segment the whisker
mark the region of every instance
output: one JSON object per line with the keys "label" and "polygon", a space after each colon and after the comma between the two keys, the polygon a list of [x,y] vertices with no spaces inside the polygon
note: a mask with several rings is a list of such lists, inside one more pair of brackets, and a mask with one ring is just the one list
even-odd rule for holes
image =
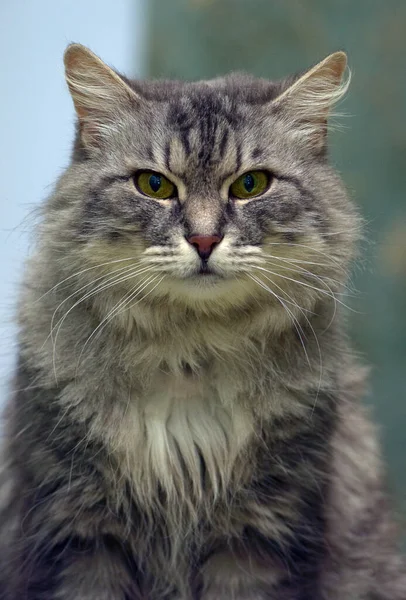
{"label": "whisker", "polygon": [[128,257],[130,258],[118,259],[99,264],[86,268],[71,275],[59,282],[38,298],[34,303],[38,302],[57,288],[64,283],[75,277],[78,277],[84,273],[94,269],[98,268],[112,264],[129,260],[134,260],[134,257]]}
{"label": "whisker", "polygon": [[291,242],[267,242],[263,245],[268,246],[293,246],[303,248],[322,255],[324,259],[328,259],[340,269],[344,272],[347,272],[342,265],[335,259],[326,253],[326,252],[304,244],[300,244]]}
{"label": "whisker", "polygon": [[[57,381],[56,370],[56,345],[58,336],[64,321],[73,309],[89,298],[111,287],[128,280],[141,273],[144,273],[153,269],[153,267],[143,267],[142,269],[134,270],[130,270],[124,275],[121,273],[119,277],[114,277],[112,281],[108,284],[103,283],[83,296],[73,304],[73,305],[58,322],[55,326],[52,326],[54,317],[52,318],[51,325],[51,331],[47,339],[51,336],[53,347],[53,360],[55,380]],[[53,330],[58,327],[56,332],[55,339],[52,339]]]}
{"label": "whisker", "polygon": [[305,345],[302,334],[306,337],[297,319],[290,309],[286,305],[282,299],[261,280],[254,275],[250,274],[249,273],[249,277],[264,289],[277,299],[277,300],[282,306],[291,318],[294,326],[296,330],[305,354],[308,363],[311,369],[311,364]]}
{"label": "whisker", "polygon": [[314,266],[318,266],[327,268],[331,268],[332,267],[328,264],[324,263],[318,263],[313,261],[309,261],[301,259],[294,258],[278,257],[274,256],[276,255],[272,255],[264,254],[267,256],[272,256],[272,258],[276,258],[279,260],[294,263],[305,264]]}
{"label": "whisker", "polygon": [[90,335],[83,346],[78,359],[76,371],[76,377],[81,358],[86,348],[97,333],[99,330],[100,332],[104,325],[111,321],[111,317],[115,316],[115,313],[124,305],[134,297],[134,295],[138,295],[150,283],[156,280],[160,276],[155,274],[154,274],[150,276],[145,278],[136,288],[125,294],[121,301],[118,302],[109,312],[97,326]]}
{"label": "whisker", "polygon": [[[268,277],[264,275],[264,277],[268,280],[280,290],[283,294],[288,296],[292,302],[296,307],[302,314],[311,330],[315,340],[317,347],[319,359],[319,378],[317,390],[315,400],[313,405],[312,412],[313,414],[317,402],[321,387],[322,380],[323,364],[321,349],[319,341],[313,326],[304,311],[285,290]],[[334,313],[332,318],[328,326],[325,331],[327,330],[333,321],[336,313],[336,302],[334,305]]]}
{"label": "whisker", "polygon": [[333,236],[342,234],[355,233],[359,234],[363,232],[363,227],[359,227],[357,228],[348,229],[330,232],[323,232],[323,237],[329,236]]}
{"label": "whisker", "polygon": [[[120,275],[115,275],[106,279],[107,275],[100,277],[72,293],[60,303],[54,312],[51,321],[51,329],[49,334],[44,343],[44,345],[51,335],[52,338],[53,331],[58,325],[71,311],[74,308],[82,302],[99,292],[125,280],[137,272],[133,273],[134,266],[132,266],[119,269],[115,272],[120,272]],[[63,305],[63,304],[83,290],[102,278],[106,280],[81,297],[65,314],[54,326],[53,324],[57,312]],[[145,271],[148,267],[143,267],[139,272]]]}
{"label": "whisker", "polygon": [[[338,280],[326,276],[318,275],[309,270],[302,267],[295,263],[294,266],[302,272],[308,275],[317,279],[322,282],[327,280],[346,288],[346,289],[350,289],[344,283]],[[283,261],[289,264],[292,262],[288,259],[282,258],[271,255],[267,255],[267,257],[271,257],[273,259]],[[300,272],[288,267],[284,267],[287,271]],[[340,292],[336,292],[337,294],[344,295],[351,295],[348,293]],[[274,262],[273,265],[278,266]]]}
{"label": "whisker", "polygon": [[[158,286],[163,280],[166,276],[166,274],[164,274],[159,280],[157,284],[156,284],[149,290],[147,294],[143,295],[140,299],[133,303],[132,303],[128,306],[126,306],[113,316],[114,317],[121,313],[125,310],[127,310],[131,308],[136,305],[150,295]],[[149,284],[152,283],[150,280]],[[156,282],[156,277],[155,280]]]}
{"label": "whisker", "polygon": [[253,268],[258,269],[262,271],[268,272],[269,274],[277,276],[292,282],[295,284],[301,285],[307,287],[323,294],[331,298],[342,305],[347,309],[353,312],[357,312],[356,311],[337,298],[330,289],[331,294],[326,291],[311,285],[302,281],[297,280],[286,276],[281,274],[259,266],[253,265],[252,269]]}
{"label": "whisker", "polygon": [[[323,285],[328,289],[331,294],[331,296],[334,300],[334,309],[333,314],[328,324],[323,333],[329,329],[333,322],[335,318],[337,311],[337,294],[344,295],[342,292],[338,292],[334,293],[332,289],[327,285],[326,280],[327,278],[317,276],[313,273],[305,269],[297,267],[302,271],[309,275],[315,277]],[[334,282],[335,280],[328,278],[330,280]],[[288,270],[295,271],[292,269],[286,269]],[[347,308],[352,309],[343,304]],[[275,263],[271,263],[276,266]],[[344,294],[347,295],[349,294]]]}
{"label": "whisker", "polygon": [[[84,285],[80,288],[76,290],[68,296],[58,305],[54,311],[51,321],[51,335],[54,328],[53,324],[56,314],[63,304],[73,297],[78,294],[83,290],[91,286],[96,282],[104,279],[105,281],[99,286],[102,287],[106,283],[118,276],[108,277],[114,273],[120,273],[127,272],[134,268],[135,265],[129,265],[131,266],[122,267],[108,274],[105,274],[91,281]],[[93,291],[100,289],[98,285]],[[44,345],[49,338],[49,335],[44,343]],[[59,321],[55,326],[56,327],[58,325]],[[108,278],[106,281],[106,277]]]}

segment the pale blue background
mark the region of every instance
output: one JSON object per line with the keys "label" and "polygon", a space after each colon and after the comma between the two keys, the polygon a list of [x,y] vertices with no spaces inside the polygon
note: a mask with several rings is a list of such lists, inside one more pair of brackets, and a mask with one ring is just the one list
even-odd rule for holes
{"label": "pale blue background", "polygon": [[63,50],[69,42],[76,41],[88,46],[113,66],[131,76],[140,76],[143,72],[147,0],[0,0],[0,22],[1,26],[0,45],[0,202],[0,405],[4,401],[15,355],[15,328],[11,323],[15,307],[17,285],[20,279],[23,260],[29,249],[29,233],[34,222],[32,211],[49,193],[53,183],[68,162],[73,132],[74,110],[64,81],[62,58]]}

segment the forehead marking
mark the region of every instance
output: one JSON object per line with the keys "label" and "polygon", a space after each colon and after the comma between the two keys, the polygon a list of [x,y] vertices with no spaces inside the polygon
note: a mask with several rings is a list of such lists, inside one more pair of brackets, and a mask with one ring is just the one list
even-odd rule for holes
{"label": "forehead marking", "polygon": [[[183,145],[185,157],[189,157],[193,148],[201,166],[207,167],[224,158],[229,144],[230,134],[230,128],[235,129],[242,119],[242,115],[236,114],[236,107],[233,99],[217,90],[211,89],[207,86],[204,90],[194,90],[190,93],[172,100],[169,105],[168,110],[167,122],[170,129],[177,134]],[[237,168],[241,164],[241,160],[237,159]],[[241,151],[237,151],[237,155],[241,158]]]}
{"label": "forehead marking", "polygon": [[181,138],[174,136],[167,144],[165,150],[165,165],[167,169],[175,174],[181,175],[184,171],[185,164],[186,158],[186,150]]}
{"label": "forehead marking", "polygon": [[220,159],[223,159],[225,154],[228,143],[229,133],[229,131],[227,127],[225,127],[222,133],[219,146],[219,153]]}
{"label": "forehead marking", "polygon": [[237,172],[241,169],[242,161],[242,151],[241,144],[237,142],[236,143],[236,161],[235,172]]}
{"label": "forehead marking", "polygon": [[251,158],[254,160],[258,160],[262,158],[264,154],[262,149],[258,147],[255,147],[252,152],[251,154]]}

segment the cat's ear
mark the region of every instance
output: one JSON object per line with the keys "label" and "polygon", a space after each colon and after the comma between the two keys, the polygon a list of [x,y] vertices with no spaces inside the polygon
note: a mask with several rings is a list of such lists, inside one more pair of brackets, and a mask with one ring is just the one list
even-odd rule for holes
{"label": "cat's ear", "polygon": [[335,104],[343,97],[349,87],[350,76],[345,77],[347,62],[347,57],[344,52],[340,51],[331,54],[300,77],[272,102],[273,107],[281,110],[287,115],[289,124],[294,127],[299,135],[316,150],[320,150],[324,147],[327,128],[327,121]]}
{"label": "cat's ear", "polygon": [[113,128],[117,122],[117,117],[124,108],[131,108],[140,101],[138,94],[130,88],[120,76],[87,48],[79,44],[70,44],[64,53],[65,75],[79,121],[81,139],[85,147],[97,147],[103,142],[103,133]]}

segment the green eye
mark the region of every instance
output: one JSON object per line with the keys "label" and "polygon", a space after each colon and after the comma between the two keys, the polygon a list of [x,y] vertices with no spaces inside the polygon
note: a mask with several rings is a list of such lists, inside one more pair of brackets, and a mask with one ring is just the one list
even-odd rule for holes
{"label": "green eye", "polygon": [[173,183],[168,180],[164,175],[149,171],[144,171],[139,173],[135,177],[135,183],[140,192],[141,192],[147,196],[158,199],[167,199],[176,196],[176,189]]}
{"label": "green eye", "polygon": [[264,171],[257,170],[257,171],[248,172],[240,176],[230,187],[230,192],[233,197],[239,199],[243,199],[252,198],[261,194],[268,188],[269,182],[269,175]]}

